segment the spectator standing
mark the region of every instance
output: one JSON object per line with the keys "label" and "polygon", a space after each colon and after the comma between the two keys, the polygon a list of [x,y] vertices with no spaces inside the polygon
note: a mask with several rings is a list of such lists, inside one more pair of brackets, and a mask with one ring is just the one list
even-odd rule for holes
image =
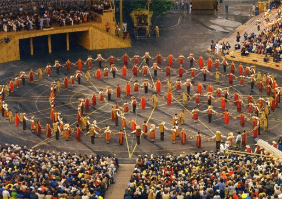
{"label": "spectator standing", "polygon": [[4,37],[4,41],[5,43],[9,43],[10,41],[10,40],[7,35]]}
{"label": "spectator standing", "polygon": [[108,22],[106,24],[106,31],[109,32],[110,26]]}

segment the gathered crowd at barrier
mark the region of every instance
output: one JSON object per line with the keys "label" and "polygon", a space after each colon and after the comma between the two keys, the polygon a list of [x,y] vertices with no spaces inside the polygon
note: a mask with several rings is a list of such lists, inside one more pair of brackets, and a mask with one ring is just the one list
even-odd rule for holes
{"label": "gathered crowd at barrier", "polygon": [[225,198],[232,199],[252,199],[256,198],[263,199],[273,199],[282,198],[282,186],[281,159],[257,156],[257,157],[244,156],[230,153],[215,152],[202,151],[204,152],[186,154],[184,152],[178,156],[169,154],[162,156],[138,156],[136,163],[135,168],[128,183],[128,187],[125,191],[124,199],[221,199]]}
{"label": "gathered crowd at barrier", "polygon": [[114,176],[119,168],[118,159],[115,154],[112,156],[97,156],[82,154],[49,151],[28,149],[28,148],[15,145],[7,145],[0,146],[0,199],[27,199],[54,199],[58,198],[77,199],[103,199],[105,193],[108,188],[114,181]]}
{"label": "gathered crowd at barrier", "polygon": [[103,1],[103,3],[93,3],[93,5],[89,5],[79,4],[75,1],[20,1],[14,0],[0,3],[0,30],[6,32],[14,32],[24,30],[41,30],[45,28],[49,28],[55,25],[58,26],[65,26],[72,25],[95,20],[94,12],[99,14],[103,14],[103,10],[111,9],[110,1]]}

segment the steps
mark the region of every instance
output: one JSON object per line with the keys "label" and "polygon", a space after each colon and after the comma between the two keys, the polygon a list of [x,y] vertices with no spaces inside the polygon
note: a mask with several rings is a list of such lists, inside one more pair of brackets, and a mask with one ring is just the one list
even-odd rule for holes
{"label": "steps", "polygon": [[[232,51],[234,52],[230,52],[230,54],[225,56],[227,60],[228,60],[245,63],[252,65],[257,65],[271,68],[277,70],[282,71],[282,66],[281,61],[276,63],[277,62],[273,62],[273,58],[271,57],[270,57],[268,62],[266,63],[263,61],[264,55],[260,54],[250,53],[249,56],[241,56],[241,52],[239,51]],[[254,61],[255,60],[257,61]]]}
{"label": "steps", "polygon": [[[257,26],[256,24],[258,18],[262,23],[264,20],[264,13],[260,13],[262,14],[256,16],[252,18],[244,24],[240,26],[232,33],[226,37],[219,41],[219,43],[225,42],[226,44],[227,40],[231,46],[231,50],[235,48],[237,32],[239,32],[241,37],[241,46],[243,45],[244,41],[244,33],[247,32],[249,36],[249,34],[253,33],[257,35],[259,34],[267,27],[261,23],[260,30],[260,31],[257,30]],[[238,51],[233,51],[228,54],[230,55],[226,55],[227,60],[250,64],[253,65],[257,65],[271,68],[277,70],[282,70],[281,61],[277,63],[273,62],[273,58],[271,56],[266,64],[263,60],[263,59],[265,55],[250,53],[248,57],[242,56],[240,50],[236,50]],[[270,21],[275,18],[277,10],[272,10],[271,16],[268,17]],[[209,47],[207,51],[211,52]],[[225,56],[221,56],[222,59]]]}
{"label": "steps", "polygon": [[125,189],[127,188],[127,184],[129,181],[134,169],[135,165],[136,164],[120,164],[120,166],[117,173],[114,178],[115,184],[112,184],[108,189],[105,194],[105,198],[103,199],[120,199],[124,198]]}

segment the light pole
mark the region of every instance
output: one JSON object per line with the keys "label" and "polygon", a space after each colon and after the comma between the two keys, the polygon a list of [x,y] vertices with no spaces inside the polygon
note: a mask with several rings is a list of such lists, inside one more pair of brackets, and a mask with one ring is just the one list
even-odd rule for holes
{"label": "light pole", "polygon": [[120,0],[120,29],[122,32],[123,28],[123,11],[122,13],[123,9],[123,0]]}

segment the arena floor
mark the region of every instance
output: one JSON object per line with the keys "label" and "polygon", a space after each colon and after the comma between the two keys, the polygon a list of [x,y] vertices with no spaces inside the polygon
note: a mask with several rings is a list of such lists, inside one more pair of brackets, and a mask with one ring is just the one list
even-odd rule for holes
{"label": "arena floor", "polygon": [[[161,38],[133,40],[131,49],[124,49],[93,51],[88,51],[78,47],[67,52],[59,51],[43,56],[37,53],[32,57],[27,57],[19,61],[1,64],[0,83],[5,84],[11,77],[15,77],[21,70],[27,73],[31,67],[34,71],[41,67],[45,67],[47,63],[53,64],[55,60],[59,60],[62,65],[69,58],[71,62],[76,62],[80,57],[84,62],[90,53],[94,59],[99,52],[105,58],[111,56],[120,57],[126,52],[131,58],[136,53],[142,56],[148,51],[153,58],[159,51],[164,57],[171,53],[177,58],[181,52],[186,56],[193,52],[197,59],[201,54],[206,61],[209,55],[206,51],[211,39],[217,41],[231,32],[239,25],[246,22],[249,17],[249,9],[239,10],[238,5],[229,5],[230,13],[228,17],[221,13],[217,16],[188,16],[179,21],[179,14],[169,14],[158,21]],[[39,138],[29,130],[23,131],[21,126],[18,128],[1,118],[0,129],[1,137],[0,142],[1,146],[6,143],[24,145],[38,149],[75,152],[80,153],[111,154],[116,153],[123,162],[132,162],[138,154],[164,154],[168,152],[178,154],[183,151],[192,152],[206,150],[215,150],[215,141],[207,141],[203,139],[201,149],[196,149],[195,138],[187,141],[187,145],[182,145],[179,139],[175,144],[171,144],[171,131],[165,131],[165,141],[160,141],[158,129],[156,133],[156,138],[155,142],[142,138],[141,145],[136,146],[136,137],[127,135],[123,146],[118,144],[118,135],[114,135],[110,144],[106,144],[104,137],[97,138],[94,145],[90,144],[90,136],[82,136],[82,142],[77,142],[73,132],[71,140],[66,142],[62,136],[58,141],[53,138],[47,139],[44,132]],[[44,80],[38,80],[37,76],[34,83],[27,82],[26,86],[22,86],[5,99],[12,111],[26,112],[29,119],[32,115],[41,121],[43,127],[49,119],[50,111],[49,99],[50,82],[58,79],[62,81],[65,74],[69,75],[63,67],[58,77],[53,69],[50,78],[45,73]],[[110,74],[108,78],[98,81],[93,77],[90,84],[84,77],[81,85],[76,84],[68,90],[62,90],[56,97],[56,110],[62,113],[65,122],[69,121],[74,126],[77,120],[77,108],[78,98],[91,97],[93,90],[98,94],[97,90],[110,86],[114,89],[118,83],[124,88],[127,81],[130,81],[132,86],[135,79],[142,83],[144,78],[149,79],[150,84],[157,79],[151,76],[143,77],[140,72],[136,78],[129,74],[124,80],[119,73],[114,80]],[[182,109],[191,111],[195,106],[194,99],[189,101],[185,108],[181,104],[181,100],[174,101],[170,106],[166,105],[166,101],[159,99],[159,108],[152,109],[152,102],[148,102],[145,110],[138,109],[136,114],[131,113],[125,114],[128,120],[135,119],[140,126],[144,121],[149,121],[148,124],[157,124],[162,121],[166,122],[166,127],[172,128],[172,118],[175,113],[179,114]],[[224,125],[223,115],[219,116],[213,115],[213,123],[208,123],[207,113],[199,113],[199,123],[194,123],[192,119],[186,116],[186,124],[180,126],[180,131],[183,127],[189,135],[194,136],[198,131],[210,139],[217,129],[226,135],[230,132],[236,133],[245,129],[247,131],[252,130],[251,122],[246,122],[245,128],[240,127],[239,118],[235,119],[231,117],[229,125]],[[97,120],[99,127],[110,126],[112,131],[117,132],[121,129],[117,128],[111,120],[111,108],[117,101],[121,107],[125,100],[130,101],[130,96],[126,96],[122,91],[122,99],[117,99],[114,93],[111,102],[98,104],[96,108],[84,113],[93,120]],[[268,141],[277,140],[281,133],[281,108],[279,107],[270,115],[268,131],[261,133],[260,138]],[[224,87],[228,86],[228,76],[222,77],[217,85],[214,76],[207,76],[207,81],[203,83],[203,75],[196,71],[195,83],[201,82],[205,88],[210,82],[215,89],[219,86]],[[241,86],[238,78],[230,89],[231,96],[235,91],[246,97],[250,92],[250,82],[245,79],[245,86]],[[274,74],[280,86],[281,82],[281,72],[261,67],[256,67],[263,72]],[[167,80],[165,72],[159,71],[158,75],[164,86]],[[200,111],[207,109],[206,97],[201,97]],[[234,105],[227,104],[227,109],[235,115],[239,115]],[[139,93],[132,92],[139,102],[144,92],[142,88]],[[220,112],[220,102],[213,101],[214,110]],[[153,88],[149,88],[149,93],[145,95],[148,100],[155,93]],[[170,79],[175,82],[178,77],[178,72],[173,72]],[[252,94],[256,99],[259,95],[257,85]],[[123,61],[116,61],[116,66],[120,71]],[[184,68],[189,69],[188,60],[184,60]],[[189,73],[182,78],[182,82],[191,77]],[[166,95],[166,88],[162,88],[160,96]],[[171,68],[175,69],[179,67],[176,60]],[[173,91],[173,95],[177,98],[181,93]],[[254,144],[249,134],[248,144]],[[96,69],[98,63],[94,63],[92,74]],[[167,61],[163,61],[161,68],[166,67]],[[129,63],[128,69],[133,66],[133,61]],[[130,124],[125,132],[130,133]],[[74,73],[77,68],[73,65],[72,72]],[[151,65],[156,60],[149,60]],[[101,65],[106,66],[109,62],[105,62]],[[86,72],[87,66],[85,65],[83,71]],[[247,112],[247,108],[243,108],[243,112]],[[182,91],[186,90],[184,85]],[[220,72],[224,73],[221,67]],[[195,90],[191,89],[194,95]],[[264,91],[263,96],[267,95]]]}

